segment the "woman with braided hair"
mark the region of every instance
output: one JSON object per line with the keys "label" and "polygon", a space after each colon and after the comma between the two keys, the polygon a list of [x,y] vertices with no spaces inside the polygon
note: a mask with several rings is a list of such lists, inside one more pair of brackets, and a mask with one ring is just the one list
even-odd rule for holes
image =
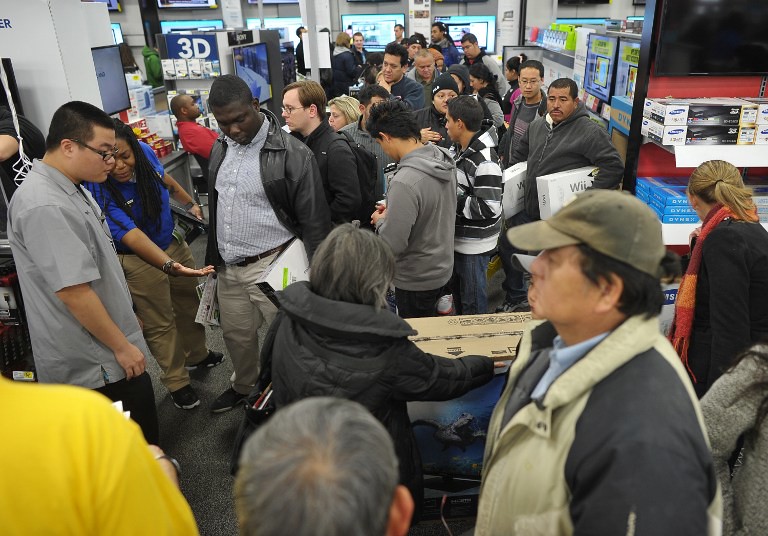
{"label": "woman with braided hair", "polygon": [[768,338],[768,233],[759,222],[751,190],[746,188],[737,168],[725,161],[711,159],[696,168],[689,179],[687,194],[691,204],[703,223],[692,240],[690,261],[677,295],[674,321],[669,337],[687,368],[699,399],[725,371],[737,355],[750,346]]}
{"label": "woman with braided hair", "polygon": [[183,205],[198,219],[203,219],[200,208],[172,177],[168,175],[150,147],[137,139],[133,131],[119,120],[115,120],[116,146],[118,150],[111,173],[104,183],[89,183],[88,187],[106,216],[133,300],[137,316],[143,323],[144,336],[163,373],[161,380],[168,390],[175,405],[183,409],[192,409],[201,402],[190,385],[188,370],[217,365],[223,361],[223,354],[206,350],[205,328],[194,321],[199,302],[196,291],[197,277],[203,277],[214,271],[212,266],[196,269],[191,252],[182,235],[175,225],[169,203],[170,196]]}

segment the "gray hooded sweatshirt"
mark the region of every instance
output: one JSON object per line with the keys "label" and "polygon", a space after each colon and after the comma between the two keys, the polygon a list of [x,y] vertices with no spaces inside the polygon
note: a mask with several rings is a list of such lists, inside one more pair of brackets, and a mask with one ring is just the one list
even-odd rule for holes
{"label": "gray hooded sweatshirt", "polygon": [[457,178],[455,162],[446,149],[429,144],[412,151],[400,160],[396,174],[391,180],[387,194],[387,214],[377,225],[378,234],[391,246],[396,258],[395,286],[403,290],[416,291],[434,290],[443,286],[450,279],[453,268],[453,247],[457,198]]}

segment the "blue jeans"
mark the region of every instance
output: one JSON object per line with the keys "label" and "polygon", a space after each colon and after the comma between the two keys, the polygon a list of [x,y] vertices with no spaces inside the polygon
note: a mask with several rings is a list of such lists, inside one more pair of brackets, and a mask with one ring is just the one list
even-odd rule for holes
{"label": "blue jeans", "polygon": [[527,212],[524,210],[504,222],[505,224],[499,239],[499,254],[505,276],[502,287],[505,293],[505,303],[516,304],[527,300],[527,295],[528,279],[524,273],[519,271],[513,267],[511,263],[512,255],[516,253],[528,253],[525,251],[514,248],[507,238],[506,231],[512,227],[532,222],[533,220],[528,216]]}
{"label": "blue jeans", "polygon": [[487,269],[490,258],[489,254],[469,254],[454,253],[454,279],[453,284],[454,306],[458,315],[485,314],[488,309],[486,288],[487,284]]}

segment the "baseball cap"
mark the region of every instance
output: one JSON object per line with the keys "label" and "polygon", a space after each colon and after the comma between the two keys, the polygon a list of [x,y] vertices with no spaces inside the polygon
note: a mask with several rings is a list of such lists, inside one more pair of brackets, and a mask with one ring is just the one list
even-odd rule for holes
{"label": "baseball cap", "polygon": [[522,272],[531,273],[531,268],[533,261],[537,258],[536,256],[518,253],[512,255],[512,264],[517,270]]}
{"label": "baseball cap", "polygon": [[507,234],[508,239],[516,248],[532,251],[548,250],[571,245],[585,244],[598,252],[627,264],[654,277],[661,276],[661,262],[666,252],[662,238],[661,223],[652,209],[630,194],[614,190],[593,189],[579,194],[549,219],[522,225],[510,229]]}

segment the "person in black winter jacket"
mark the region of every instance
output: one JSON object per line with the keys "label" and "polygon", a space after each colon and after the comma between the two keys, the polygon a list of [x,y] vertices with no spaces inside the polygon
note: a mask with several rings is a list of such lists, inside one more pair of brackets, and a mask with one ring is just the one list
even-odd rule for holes
{"label": "person in black winter jacket", "polygon": [[444,148],[449,148],[452,144],[446,129],[446,114],[448,101],[459,95],[459,88],[449,73],[443,73],[432,84],[432,90],[433,100],[431,105],[415,112],[415,120],[420,130],[422,143],[432,142]]}
{"label": "person in black winter jacket", "polygon": [[407,401],[444,400],[455,398],[490,381],[494,373],[493,360],[483,356],[468,356],[452,359],[424,353],[407,337],[416,333],[408,324],[387,308],[386,292],[394,278],[394,256],[388,245],[373,233],[345,224],[334,229],[318,249],[312,261],[309,282],[294,283],[278,294],[280,310],[267,335],[261,358],[265,373],[271,378],[277,410],[297,400],[313,396],[336,396],[359,402],[381,421],[392,436],[399,461],[401,483],[409,487],[417,505],[421,505],[423,496],[421,460],[412,431],[406,405]]}
{"label": "person in black winter jacket", "polygon": [[350,36],[344,32],[340,32],[337,36],[331,62],[333,74],[333,85],[329,97],[332,98],[342,95],[349,94],[349,87],[356,84],[359,75],[361,70],[358,66],[354,55],[350,49]]}

